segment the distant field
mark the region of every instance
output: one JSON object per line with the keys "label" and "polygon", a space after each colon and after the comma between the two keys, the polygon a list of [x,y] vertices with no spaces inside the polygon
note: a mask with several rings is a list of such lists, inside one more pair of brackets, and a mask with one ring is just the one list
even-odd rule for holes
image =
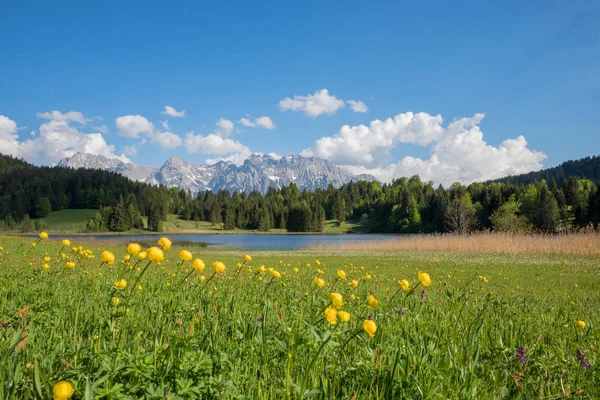
{"label": "distant field", "polygon": [[74,232],[80,232],[82,228],[89,220],[95,216],[98,210],[92,209],[69,209],[67,210],[63,210],[50,213],[49,215],[41,219],[48,225],[46,230],[57,232],[63,232],[67,233]]}

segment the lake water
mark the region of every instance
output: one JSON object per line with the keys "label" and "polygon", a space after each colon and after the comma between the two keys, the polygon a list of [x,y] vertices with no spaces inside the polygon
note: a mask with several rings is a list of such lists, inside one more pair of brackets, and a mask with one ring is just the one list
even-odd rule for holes
{"label": "lake water", "polygon": [[[350,242],[366,242],[384,240],[396,237],[401,237],[404,235],[374,234],[337,234],[333,235],[313,234],[289,235],[291,234],[193,234],[189,235],[166,235],[176,243],[179,240],[183,241],[202,242],[207,243],[211,247],[224,247],[265,250],[268,249],[283,250],[294,249],[302,249],[317,245],[334,245]],[[109,239],[122,239],[133,242],[145,240],[154,241],[160,237],[153,235],[126,235],[122,236],[91,236],[98,241]]]}

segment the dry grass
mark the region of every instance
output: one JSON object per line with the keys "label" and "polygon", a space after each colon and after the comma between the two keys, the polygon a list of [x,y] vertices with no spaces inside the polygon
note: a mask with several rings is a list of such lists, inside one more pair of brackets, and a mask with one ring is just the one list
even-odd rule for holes
{"label": "dry grass", "polygon": [[331,250],[406,251],[449,251],[469,253],[520,254],[572,255],[589,256],[600,255],[600,232],[589,230],[572,233],[567,233],[554,235],[544,234],[522,235],[487,232],[481,232],[465,235],[450,234],[432,235],[414,235],[397,237],[382,241],[364,241],[353,243],[347,243],[331,246],[314,246],[312,250]]}

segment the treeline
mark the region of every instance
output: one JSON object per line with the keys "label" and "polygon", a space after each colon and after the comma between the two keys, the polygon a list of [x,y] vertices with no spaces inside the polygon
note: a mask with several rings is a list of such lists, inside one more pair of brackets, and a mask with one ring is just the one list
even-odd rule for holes
{"label": "treeline", "polygon": [[168,214],[175,214],[184,220],[207,221],[226,230],[237,228],[266,231],[275,228],[286,229],[291,232],[321,232],[325,220],[360,221],[361,230],[367,232],[464,232],[487,229],[518,232],[542,231],[551,232],[594,225],[600,223],[600,191],[594,180],[568,176],[561,185],[554,179],[526,184],[506,182],[475,183],[467,186],[457,183],[447,188],[423,182],[417,177],[396,179],[390,184],[362,181],[349,183],[337,189],[331,186],[313,191],[301,191],[293,184],[278,190],[272,188],[265,194],[257,193],[202,192],[194,196],[182,190],[133,182],[118,174],[104,171],[53,167],[35,167],[14,158],[2,156],[0,163],[0,227],[14,229],[17,224],[32,226],[31,217],[42,218],[50,212],[70,208],[98,208],[98,213],[85,226],[88,231],[125,231],[133,227],[159,231]]}

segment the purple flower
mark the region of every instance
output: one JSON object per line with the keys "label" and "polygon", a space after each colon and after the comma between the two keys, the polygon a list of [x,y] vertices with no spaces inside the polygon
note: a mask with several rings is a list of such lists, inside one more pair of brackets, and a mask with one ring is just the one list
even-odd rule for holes
{"label": "purple flower", "polygon": [[371,313],[368,317],[368,320],[373,320],[373,316]]}
{"label": "purple flower", "polygon": [[425,290],[422,290],[420,294],[421,298],[423,298],[427,295],[426,294]]}
{"label": "purple flower", "polygon": [[262,317],[258,317],[257,320],[260,324],[261,323],[264,321],[264,318]]}
{"label": "purple flower", "polygon": [[525,348],[522,346],[520,346],[516,354],[516,357],[524,366],[527,362],[527,358]]}
{"label": "purple flower", "polygon": [[398,315],[404,316],[406,313],[406,311],[401,309],[400,308],[397,312],[397,316]]}
{"label": "purple flower", "polygon": [[586,369],[587,369],[590,367],[589,360],[586,358],[585,357],[583,352],[578,348],[577,351],[577,359],[582,366]]}

